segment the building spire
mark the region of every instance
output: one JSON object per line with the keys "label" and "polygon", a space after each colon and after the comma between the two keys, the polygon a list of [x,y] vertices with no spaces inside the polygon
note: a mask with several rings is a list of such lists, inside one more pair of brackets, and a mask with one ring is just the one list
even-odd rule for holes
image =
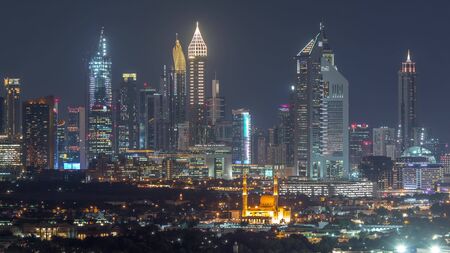
{"label": "building spire", "polygon": [[190,58],[199,57],[197,56],[203,57],[201,56],[206,57],[207,55],[207,48],[206,44],[203,39],[199,28],[199,24],[197,21],[196,26],[196,28],[192,39],[191,42],[188,47],[188,57]]}
{"label": "building spire", "polygon": [[101,28],[101,29],[99,41],[98,52],[97,50],[97,55],[102,56],[107,56],[107,49],[106,40],[104,32],[104,27]]}
{"label": "building spire", "polygon": [[172,57],[173,56],[174,67],[176,72],[185,72],[186,70],[186,61],[181,44],[178,38],[178,33],[176,33],[176,38],[175,45],[172,52],[173,53]]}
{"label": "building spire", "polygon": [[407,54],[407,58],[406,62],[411,62],[410,51],[408,48]]}

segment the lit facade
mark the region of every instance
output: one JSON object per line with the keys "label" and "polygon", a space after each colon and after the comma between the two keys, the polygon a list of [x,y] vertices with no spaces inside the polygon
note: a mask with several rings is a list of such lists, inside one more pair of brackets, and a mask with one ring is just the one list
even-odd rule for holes
{"label": "lit facade", "polygon": [[372,182],[368,181],[311,181],[297,180],[293,179],[291,180],[287,180],[281,183],[280,188],[280,195],[291,194],[303,194],[309,196],[326,196],[324,197],[333,196],[340,196],[349,198],[368,197],[375,197],[377,193],[376,184]]}
{"label": "lit facade", "polygon": [[213,126],[217,124],[215,123],[222,120],[225,118],[225,100],[224,98],[220,96],[220,85],[219,80],[215,79],[213,81],[212,79],[211,93],[211,97],[207,100],[208,116],[208,123]]}
{"label": "lit facade", "polygon": [[249,206],[248,201],[247,177],[248,176],[244,175],[242,185],[242,220],[247,221],[250,223],[275,224],[279,224],[281,223],[286,224],[290,222],[291,218],[291,212],[290,208],[286,207],[280,207],[278,201],[279,196],[278,191],[278,179],[275,175],[273,182],[273,195],[262,195],[260,199],[259,205],[255,206]]}
{"label": "lit facade", "polygon": [[139,134],[138,111],[138,98],[137,77],[136,73],[124,73],[122,76],[122,81],[120,85],[118,97],[117,116],[116,136],[117,140],[117,149],[119,154],[125,153],[127,149],[139,149]]}
{"label": "lit facade", "polygon": [[155,101],[157,93],[155,89],[150,87],[148,84],[144,84],[144,86],[139,92],[139,147],[142,149],[156,149],[157,142],[155,134],[156,128],[156,123],[155,123],[157,111],[155,108]]}
{"label": "lit facade", "polygon": [[180,131],[179,124],[186,124],[187,120],[187,108],[188,94],[186,70],[186,61],[184,52],[180,42],[177,37],[172,53],[174,66],[172,75],[173,97],[173,110],[172,114],[174,131],[172,137],[173,143],[172,148],[176,149],[180,146],[178,142],[180,138]]}
{"label": "lit facade", "polygon": [[349,143],[350,169],[351,173],[358,173],[358,167],[361,161],[364,157],[372,155],[372,144],[371,131],[368,124],[362,123],[361,124],[355,123],[351,123],[349,130]]}
{"label": "lit facade", "polygon": [[251,147],[252,125],[252,121],[250,111],[245,109],[232,110],[233,118],[233,133],[232,150],[233,164],[250,164],[252,160]]}
{"label": "lit facade", "polygon": [[66,129],[67,133],[66,144],[67,144],[66,148],[67,156],[65,160],[63,165],[64,169],[86,169],[86,122],[85,107],[68,107],[67,112],[67,124]]}
{"label": "lit facade", "polygon": [[381,127],[377,128],[373,128],[373,155],[376,156],[387,156],[391,158],[393,161],[397,157],[396,146],[395,130],[394,128],[384,127]]}
{"label": "lit facade", "polygon": [[189,81],[189,100],[188,104],[189,112],[190,132],[191,144],[204,144],[206,141],[206,124],[205,101],[206,91],[205,86],[207,51],[207,47],[202,37],[199,27],[197,22],[197,26],[192,39],[188,47]]}
{"label": "lit facade", "polygon": [[100,154],[111,155],[113,154],[113,145],[112,104],[112,93],[111,78],[112,74],[111,69],[111,60],[108,54],[107,41],[102,28],[97,51],[91,59],[89,63],[89,75],[88,122],[88,156],[89,162]]}
{"label": "lit facade", "polygon": [[21,86],[20,79],[16,78],[4,78],[4,84],[6,91],[5,106],[5,110],[6,134],[11,138],[16,138],[20,137],[21,131],[21,98],[20,100]]}
{"label": "lit facade", "polygon": [[406,190],[420,190],[426,193],[430,192],[434,192],[437,183],[439,183],[443,178],[443,172],[444,168],[443,165],[436,162],[436,158],[433,156],[432,152],[425,148],[416,146],[412,146],[404,151],[401,156],[401,157],[396,160],[395,167],[399,174],[397,181],[398,188]]}
{"label": "lit facade", "polygon": [[404,61],[398,74],[398,139],[399,151],[401,152],[413,145],[414,140],[413,137],[413,130],[417,125],[416,92],[417,94],[416,72],[416,68],[415,63],[411,59],[409,49],[405,63]]}
{"label": "lit facade", "polygon": [[22,145],[16,140],[12,140],[6,135],[0,135],[0,181],[5,180],[17,178],[21,173],[23,168],[22,157]]}
{"label": "lit facade", "polygon": [[56,140],[56,128],[57,126],[55,118],[56,118],[55,107],[54,108],[55,100],[53,96],[43,98],[28,100],[23,104],[23,142],[24,148],[25,166],[41,169],[55,169]]}
{"label": "lit facade", "polygon": [[88,120],[88,157],[89,161],[96,158],[101,154],[109,156],[113,154],[112,127],[112,122],[111,111],[109,107],[105,106],[98,105],[94,105],[90,110]]}
{"label": "lit facade", "polygon": [[337,69],[334,62],[334,54],[328,42],[323,25],[321,23],[320,32],[296,55],[297,67],[297,78],[296,83],[293,87],[292,102],[293,108],[294,150],[294,162],[295,174],[312,179],[347,177],[349,169],[348,160],[348,82]]}

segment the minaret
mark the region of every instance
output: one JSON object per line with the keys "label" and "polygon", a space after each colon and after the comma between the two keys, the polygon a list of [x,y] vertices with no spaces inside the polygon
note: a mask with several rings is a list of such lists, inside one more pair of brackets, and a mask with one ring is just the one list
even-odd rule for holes
{"label": "minaret", "polygon": [[207,47],[203,39],[197,21],[197,26],[190,44],[188,48],[189,72],[189,103],[188,101],[189,109],[189,118],[191,138],[191,144],[204,144],[206,140],[205,98],[205,86],[207,50]]}
{"label": "minaret", "polygon": [[246,216],[247,209],[248,205],[248,200],[247,183],[247,177],[246,173],[243,177],[242,190],[242,216]]}
{"label": "minaret", "polygon": [[275,201],[275,208],[277,211],[278,207],[278,179],[277,175],[274,176],[273,187],[273,194]]}

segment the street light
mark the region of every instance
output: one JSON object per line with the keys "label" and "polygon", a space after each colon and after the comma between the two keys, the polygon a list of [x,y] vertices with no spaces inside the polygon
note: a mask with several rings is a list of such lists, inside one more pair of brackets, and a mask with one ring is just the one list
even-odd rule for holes
{"label": "street light", "polygon": [[403,244],[401,244],[396,247],[396,252],[401,253],[405,253],[407,249],[405,245]]}
{"label": "street light", "polygon": [[430,249],[430,253],[440,253],[441,251],[440,247],[436,245],[432,246]]}

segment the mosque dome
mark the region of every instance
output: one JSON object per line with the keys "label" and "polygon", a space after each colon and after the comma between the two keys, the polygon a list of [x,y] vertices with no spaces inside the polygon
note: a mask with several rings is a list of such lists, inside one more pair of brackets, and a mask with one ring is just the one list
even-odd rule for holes
{"label": "mosque dome", "polygon": [[436,160],[431,151],[425,148],[418,146],[414,146],[407,149],[403,152],[401,157],[423,157],[427,158],[429,163],[436,163]]}

